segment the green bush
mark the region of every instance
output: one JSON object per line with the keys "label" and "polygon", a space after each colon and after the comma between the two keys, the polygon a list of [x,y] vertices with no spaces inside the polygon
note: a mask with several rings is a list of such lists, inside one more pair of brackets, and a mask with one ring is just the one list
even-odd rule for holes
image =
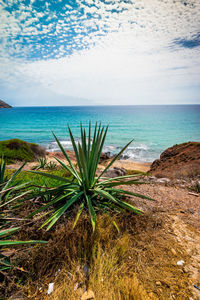
{"label": "green bush", "polygon": [[19,139],[10,139],[12,140],[0,141],[0,157],[4,157],[9,163],[15,161],[15,160],[26,161],[33,161],[36,157],[45,155],[45,149],[36,144],[26,142]]}

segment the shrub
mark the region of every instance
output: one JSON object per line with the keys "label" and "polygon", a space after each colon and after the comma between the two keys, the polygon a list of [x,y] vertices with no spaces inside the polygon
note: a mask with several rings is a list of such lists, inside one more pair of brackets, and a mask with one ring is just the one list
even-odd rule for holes
{"label": "shrub", "polygon": [[5,271],[11,267],[10,259],[4,255],[3,249],[13,246],[22,244],[26,244],[45,243],[44,241],[21,241],[7,240],[7,236],[13,235],[17,231],[21,228],[20,227],[10,228],[6,228],[10,218],[8,218],[9,209],[9,205],[14,202],[20,199],[31,192],[29,191],[24,191],[25,187],[26,189],[28,184],[29,183],[25,182],[19,185],[14,182],[16,177],[21,171],[24,166],[24,164],[17,170],[8,178],[5,171],[6,169],[6,163],[2,157],[0,164],[0,271]]}
{"label": "shrub", "polygon": [[46,230],[49,230],[63,214],[69,209],[78,204],[79,206],[78,212],[73,226],[75,226],[83,210],[86,210],[90,215],[93,231],[95,230],[96,211],[103,210],[104,212],[109,214],[113,211],[122,212],[120,211],[129,210],[137,214],[142,214],[141,210],[126,202],[121,200],[122,197],[127,195],[139,197],[145,199],[151,199],[148,197],[135,193],[126,191],[120,188],[116,188],[117,186],[135,184],[140,184],[140,183],[135,175],[122,176],[108,179],[102,176],[120,156],[132,141],[127,144],[112,160],[98,176],[96,176],[98,165],[108,129],[96,124],[92,138],[91,128],[91,124],[89,124],[89,129],[88,136],[86,136],[86,130],[81,127],[81,142],[76,145],[73,135],[69,127],[68,128],[70,137],[76,157],[78,168],[72,163],[68,155],[55,135],[54,136],[62,152],[69,164],[69,166],[57,158],[55,158],[60,164],[65,169],[71,174],[72,179],[69,179],[42,172],[34,171],[30,171],[42,176],[45,176],[59,181],[61,183],[57,187],[37,192],[34,197],[42,196],[45,194],[51,195],[51,201],[34,212],[29,216],[32,216],[52,206],[54,207],[54,213],[43,223],[42,227],[48,225]]}
{"label": "shrub", "polygon": [[35,159],[36,157],[45,155],[45,149],[36,144],[29,143],[21,140],[19,139],[10,139],[12,140],[0,141],[0,156],[4,156],[4,157],[7,161],[8,162],[12,162],[16,160],[25,161],[31,161]]}
{"label": "shrub", "polygon": [[38,165],[32,168],[36,170],[43,169],[47,166],[47,161],[46,157],[42,157],[37,159],[39,164],[40,165]]}

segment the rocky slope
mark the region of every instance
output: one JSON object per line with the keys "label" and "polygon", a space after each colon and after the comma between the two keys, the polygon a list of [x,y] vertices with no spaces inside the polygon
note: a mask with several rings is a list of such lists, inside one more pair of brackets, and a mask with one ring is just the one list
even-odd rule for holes
{"label": "rocky slope", "polygon": [[1,99],[0,102],[0,108],[10,108],[13,107],[3,101]]}
{"label": "rocky slope", "polygon": [[150,172],[154,175],[159,177],[164,176],[172,178],[187,177],[195,177],[200,175],[200,142],[187,142],[179,145],[175,145],[167,149],[160,155],[160,159],[155,160],[151,165]]}

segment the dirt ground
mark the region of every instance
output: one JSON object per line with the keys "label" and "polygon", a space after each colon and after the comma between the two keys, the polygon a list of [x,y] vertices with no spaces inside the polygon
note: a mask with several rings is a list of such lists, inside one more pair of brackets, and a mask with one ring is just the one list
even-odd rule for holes
{"label": "dirt ground", "polygon": [[[136,287],[142,297],[132,299],[157,299],[166,300],[171,299],[200,300],[200,274],[200,196],[190,195],[188,189],[174,186],[170,186],[166,184],[152,183],[135,186],[126,186],[127,190],[146,195],[154,199],[154,201],[142,200],[138,198],[130,198],[136,207],[140,208],[144,211],[144,215],[140,217],[135,216],[135,230],[133,240],[133,245],[130,251],[130,263],[135,273]],[[124,168],[127,170],[137,170],[145,172],[149,170],[150,164],[146,163],[142,164],[128,161],[116,161],[115,166]],[[25,169],[31,169],[36,163],[28,163]],[[51,152],[48,156],[48,161],[55,161]],[[72,160],[74,159],[74,153],[69,153]],[[9,166],[12,168],[17,168],[18,164]],[[59,158],[62,159],[62,154],[58,154]],[[96,299],[102,299],[97,297]]]}
{"label": "dirt ground", "polygon": [[[151,246],[151,250],[147,248],[146,254],[147,262],[143,271],[137,272],[138,277],[143,284],[146,291],[150,291],[150,300],[157,296],[158,299],[200,299],[200,292],[195,286],[200,287],[200,194],[198,197],[188,194],[188,190],[156,184],[142,185],[133,188],[129,186],[128,190],[144,194],[152,197],[155,201],[143,203],[144,201],[134,199],[135,206],[141,208],[147,214],[157,221],[160,230],[151,231],[152,236],[149,239],[149,243]],[[183,260],[183,266],[178,266],[177,262]],[[144,232],[144,239],[148,240],[147,236],[145,236],[147,232]],[[149,256],[152,251],[152,263]],[[158,242],[156,246],[153,240]]]}
{"label": "dirt ground", "polygon": [[[141,216],[129,214],[126,221],[116,220],[122,234],[121,237],[116,234],[115,239],[119,239],[124,236],[122,232],[128,232],[130,239],[129,251],[128,256],[124,257],[127,270],[131,271],[134,277],[129,284],[134,285],[135,297],[127,298],[109,298],[108,293],[99,283],[98,288],[93,287],[96,300],[119,300],[123,299],[144,300],[166,300],[170,299],[187,300],[200,300],[200,291],[195,287],[200,287],[200,196],[190,195],[187,189],[172,187],[155,183],[157,184],[147,184],[136,186],[127,186],[127,190],[146,195],[154,199],[154,201],[145,200],[137,198],[130,198],[130,200],[136,207],[141,208],[145,213]],[[57,288],[66,289],[63,285],[63,278],[55,278],[54,275],[46,280],[44,291],[48,288],[48,282],[55,282],[55,293]],[[28,299],[62,300],[67,299],[53,293],[50,298],[45,292],[42,297],[38,296],[33,298],[28,297]],[[55,231],[59,234],[59,238],[53,237],[49,247],[51,248],[56,239],[62,242],[65,238],[61,236],[69,227],[66,222],[66,229],[60,232],[59,228]],[[64,249],[57,249],[57,257]],[[71,297],[72,300],[81,298]],[[45,276],[39,279],[44,280]],[[73,281],[72,286],[76,285]],[[113,239],[109,242],[113,243]],[[33,283],[33,287],[37,283]],[[122,275],[127,277],[127,274]]]}

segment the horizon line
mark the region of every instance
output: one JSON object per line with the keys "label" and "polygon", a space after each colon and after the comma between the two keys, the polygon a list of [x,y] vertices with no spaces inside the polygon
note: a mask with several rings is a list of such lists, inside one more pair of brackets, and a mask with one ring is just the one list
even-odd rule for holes
{"label": "horizon line", "polygon": [[200,103],[189,103],[191,104],[185,103],[177,104],[173,104],[169,103],[171,104],[124,104],[126,105],[118,104],[114,104],[108,105],[104,104],[90,105],[36,105],[24,106],[16,105],[11,107],[11,108],[15,108],[22,107],[20,108],[37,107],[115,107],[117,106],[122,107],[122,106],[124,107],[129,106],[127,107],[134,106],[183,106],[200,105]]}

